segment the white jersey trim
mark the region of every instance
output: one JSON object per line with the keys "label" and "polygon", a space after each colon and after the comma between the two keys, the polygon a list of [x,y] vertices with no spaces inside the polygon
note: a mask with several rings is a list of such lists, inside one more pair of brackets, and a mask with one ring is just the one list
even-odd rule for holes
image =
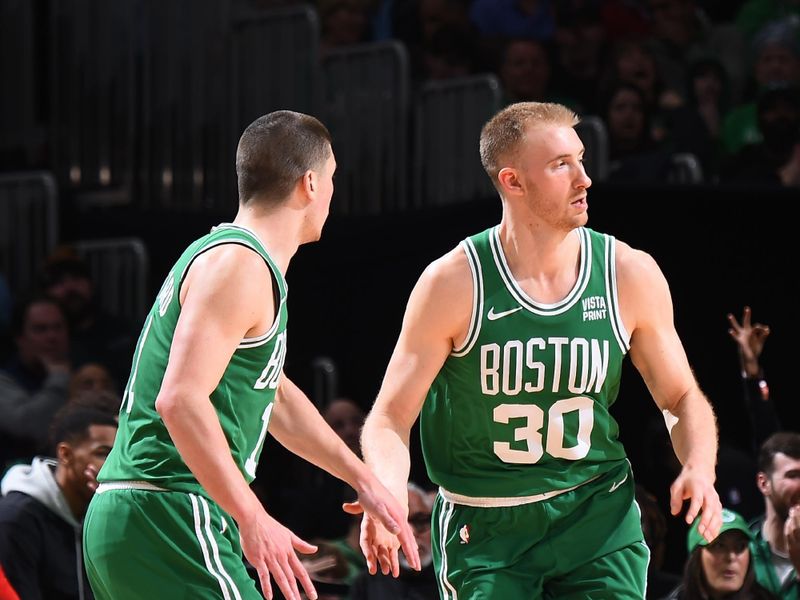
{"label": "white jersey trim", "polygon": [[469,353],[477,340],[480,332],[482,319],[484,301],[483,284],[483,278],[480,261],[473,243],[469,238],[461,242],[462,248],[466,255],[470,269],[473,283],[473,305],[469,328],[464,342],[460,348],[454,348],[451,352],[451,356],[458,357],[462,357]]}
{"label": "white jersey trim", "polygon": [[103,482],[99,484],[95,492],[97,494],[101,494],[108,491],[115,490],[138,490],[160,492],[170,491],[147,481],[133,481],[113,481]]}
{"label": "white jersey trim", "polygon": [[577,229],[575,233],[579,236],[580,244],[580,267],[575,284],[564,298],[554,303],[541,303],[533,299],[525,292],[514,278],[505,256],[499,236],[499,226],[497,226],[489,233],[490,245],[497,269],[510,294],[525,309],[537,315],[544,316],[552,316],[564,313],[578,302],[589,283],[591,276],[592,259],[591,246],[591,237],[583,227]]}
{"label": "white jersey trim", "polygon": [[439,492],[443,498],[449,502],[456,504],[479,508],[499,508],[519,506],[544,501],[562,494],[576,489],[594,480],[600,476],[595,476],[584,482],[568,488],[560,489],[527,496],[503,497],[473,497],[454,493],[440,487]]}
{"label": "white jersey trim", "polygon": [[453,515],[454,507],[453,503],[444,503],[439,516],[439,530],[440,534],[439,541],[439,545],[441,550],[442,562],[441,569],[438,575],[438,583],[442,598],[442,600],[457,600],[458,596],[456,590],[447,577],[448,569],[448,559],[446,547],[446,543],[448,538],[448,530]]}
{"label": "white jersey trim", "polygon": [[628,352],[630,348],[630,335],[627,331],[622,320],[618,299],[618,294],[616,274],[616,239],[612,236],[606,234],[605,255],[605,278],[607,302],[609,309],[610,322],[612,330],[619,346],[624,354]]}

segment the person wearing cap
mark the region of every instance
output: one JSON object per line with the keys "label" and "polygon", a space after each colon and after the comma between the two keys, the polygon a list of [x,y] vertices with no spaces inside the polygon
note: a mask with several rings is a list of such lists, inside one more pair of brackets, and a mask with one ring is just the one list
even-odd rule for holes
{"label": "person wearing cap", "polygon": [[778,598],[760,585],[756,579],[754,562],[751,558],[751,546],[753,542],[753,535],[743,517],[732,510],[722,509],[722,523],[719,534],[713,541],[709,542],[700,534],[698,529],[700,518],[695,519],[687,535],[687,547],[689,554],[684,571],[683,582],[663,600],[684,600],[734,598],[744,600],[767,600]]}

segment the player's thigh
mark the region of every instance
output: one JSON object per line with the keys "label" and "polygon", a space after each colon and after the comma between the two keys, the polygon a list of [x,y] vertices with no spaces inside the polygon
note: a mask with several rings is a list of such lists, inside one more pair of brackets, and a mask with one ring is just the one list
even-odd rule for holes
{"label": "player's thigh", "polygon": [[463,600],[524,598],[531,599],[540,598],[544,574],[552,564],[545,551],[539,554],[547,564],[533,570],[529,559],[532,547],[541,541],[546,531],[542,508],[537,505],[497,508],[477,508],[454,504],[445,500],[439,494],[434,505],[432,536],[434,563],[440,595],[443,600]]}
{"label": "player's thigh", "polygon": [[548,581],[543,598],[559,600],[641,600],[645,597],[647,568],[649,561],[649,550],[644,542],[636,542],[630,545],[595,559],[575,569],[565,576]]}
{"label": "player's thigh", "polygon": [[228,518],[211,502],[199,495],[167,492],[151,492],[136,490],[113,490],[94,497],[85,521],[84,546],[87,574],[97,599],[124,600],[164,598],[182,598],[248,600],[261,598],[242,561],[237,532]]}

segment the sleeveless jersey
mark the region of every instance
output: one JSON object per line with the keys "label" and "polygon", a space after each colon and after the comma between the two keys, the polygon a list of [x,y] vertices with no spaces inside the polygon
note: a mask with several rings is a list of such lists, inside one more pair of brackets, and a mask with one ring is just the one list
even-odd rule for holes
{"label": "sleeveless jersey", "polygon": [[181,284],[192,262],[205,251],[223,244],[237,244],[245,246],[261,255],[277,284],[276,317],[269,331],[257,337],[243,339],[234,352],[217,387],[210,396],[235,461],[248,482],[254,479],[286,353],[287,289],[285,280],[256,235],[248,229],[232,224],[222,224],[189,246],[171,269],[146,320],[135,350],[130,378],[125,390],[120,411],[119,428],[113,448],[99,474],[98,481],[142,481],[174,491],[205,493],[177,451],[155,406],[167,365],[170,349],[181,308],[179,299]]}
{"label": "sleeveless jersey", "polygon": [[473,312],[465,343],[451,352],[432,384],[422,409],[420,427],[423,452],[430,479],[450,492],[464,496],[492,498],[530,496],[572,488],[610,470],[626,457],[618,435],[618,426],[608,409],[617,397],[623,360],[630,341],[619,314],[615,273],[615,238],[582,227],[573,232],[580,237],[580,268],[574,288],[559,302],[544,305],[531,299],[513,278],[500,243],[498,225],[461,242],[473,276]]}

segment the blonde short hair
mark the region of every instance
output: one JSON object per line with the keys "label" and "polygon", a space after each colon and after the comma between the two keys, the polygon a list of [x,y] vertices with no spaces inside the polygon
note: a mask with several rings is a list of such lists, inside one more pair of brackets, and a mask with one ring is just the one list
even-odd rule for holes
{"label": "blonde short hair", "polygon": [[497,176],[502,167],[501,163],[513,158],[516,154],[527,130],[531,127],[550,125],[569,127],[575,127],[580,120],[577,114],[567,107],[556,103],[522,102],[509,105],[491,118],[482,129],[480,139],[480,155],[482,164],[493,183],[497,186]]}

